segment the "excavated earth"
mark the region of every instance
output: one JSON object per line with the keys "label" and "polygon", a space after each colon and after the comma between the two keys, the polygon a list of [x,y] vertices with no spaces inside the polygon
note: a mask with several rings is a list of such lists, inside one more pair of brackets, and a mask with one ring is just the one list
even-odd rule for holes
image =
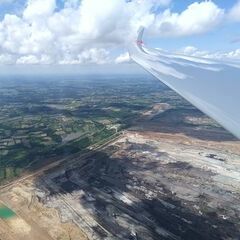
{"label": "excavated earth", "polygon": [[109,145],[85,158],[76,158],[75,162],[70,164],[67,162],[46,171],[40,175],[26,179],[1,190],[0,198],[4,205],[13,210],[16,214],[13,218],[5,219],[0,219],[0,239],[47,239],[65,240],[100,239],[122,239],[157,240],[166,239],[203,240],[240,239],[240,142],[207,118],[194,110],[179,113],[165,106],[162,112],[158,105],[153,112],[148,113],[131,128]]}

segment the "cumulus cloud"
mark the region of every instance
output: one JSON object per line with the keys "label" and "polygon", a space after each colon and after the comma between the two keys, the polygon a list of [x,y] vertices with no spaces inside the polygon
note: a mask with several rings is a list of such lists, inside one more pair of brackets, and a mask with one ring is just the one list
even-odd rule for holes
{"label": "cumulus cloud", "polygon": [[27,3],[27,5],[23,13],[23,17],[28,20],[32,20],[36,18],[45,18],[50,16],[54,11],[56,7],[56,3],[55,0],[29,0]]}
{"label": "cumulus cloud", "polygon": [[88,50],[85,50],[79,54],[73,59],[71,55],[65,56],[65,58],[58,63],[63,64],[84,64],[88,63],[103,64],[107,63],[110,61],[109,56],[109,52],[106,50],[102,48],[98,49],[96,48],[92,48]]}
{"label": "cumulus cloud", "polygon": [[122,63],[129,63],[130,61],[130,57],[128,52],[121,54],[115,59],[115,63],[119,64]]}
{"label": "cumulus cloud", "polygon": [[42,62],[42,55],[48,55],[48,62],[63,63],[83,63],[88,62],[102,63],[109,60],[106,49],[121,45],[128,41],[131,34],[136,32],[136,29],[142,24],[150,24],[154,19],[154,14],[150,12],[152,7],[165,5],[170,1],[166,0],[157,1],[153,0],[134,0],[130,2],[123,0],[85,0],[79,1],[69,0],[65,2],[64,8],[56,11],[56,0],[28,0],[26,7],[20,16],[6,14],[0,24],[0,54],[11,54],[17,57],[16,63],[37,63]]}
{"label": "cumulus cloud", "polygon": [[3,65],[10,64],[14,64],[15,63],[15,59],[12,55],[8,54],[0,54],[0,64],[5,64]]}
{"label": "cumulus cloud", "polygon": [[[212,54],[212,58],[213,57],[217,59],[227,59],[236,60],[240,60],[240,49],[237,49],[232,51],[226,52],[218,52],[214,54]],[[211,57],[211,54],[210,55]]]}
{"label": "cumulus cloud", "polygon": [[193,46],[187,46],[177,51],[177,53],[184,54],[184,55],[188,55],[198,57],[207,57],[209,53],[208,51],[199,50],[199,49]]}
{"label": "cumulus cloud", "polygon": [[[192,4],[184,11],[180,13],[174,13],[169,9],[171,0],[90,0],[65,0],[63,8],[57,10],[56,0],[28,0],[22,13],[17,15],[6,14],[0,23],[0,63],[9,62],[20,64],[40,64],[47,63],[74,64],[95,63],[100,64],[112,61],[110,52],[112,48],[122,47],[134,39],[137,29],[141,26],[149,27],[154,34],[160,36],[171,36],[176,37],[202,33],[210,30],[220,23],[224,15],[224,11],[211,1],[197,2]],[[125,54],[115,60],[116,63],[125,62],[129,60],[126,54]]]}
{"label": "cumulus cloud", "polygon": [[240,1],[238,1],[232,8],[229,13],[228,16],[230,20],[235,21],[240,21]]}
{"label": "cumulus cloud", "polygon": [[236,60],[240,60],[240,49],[232,50],[234,51],[222,52],[212,52],[201,50],[193,46],[187,46],[177,51],[176,53],[185,54],[183,55],[188,55],[196,57],[201,57],[206,58],[217,59],[221,60],[222,59]]}
{"label": "cumulus cloud", "polygon": [[205,1],[203,2],[196,2],[188,6],[186,10],[181,13],[173,13],[168,9],[163,12],[163,13],[158,15],[154,25],[153,26],[153,30],[159,34],[163,36],[183,36],[195,34],[200,34],[206,32],[210,30],[219,24],[222,20],[224,16],[224,10],[219,8],[216,4],[211,1]]}
{"label": "cumulus cloud", "polygon": [[196,47],[192,46],[187,46],[183,48],[179,51],[182,53],[186,55],[191,55],[197,51],[198,49]]}
{"label": "cumulus cloud", "polygon": [[39,56],[33,55],[26,55],[28,56],[23,56],[17,59],[16,64],[49,64],[53,63],[52,58],[51,60],[50,56],[46,55],[42,55],[38,57]]}

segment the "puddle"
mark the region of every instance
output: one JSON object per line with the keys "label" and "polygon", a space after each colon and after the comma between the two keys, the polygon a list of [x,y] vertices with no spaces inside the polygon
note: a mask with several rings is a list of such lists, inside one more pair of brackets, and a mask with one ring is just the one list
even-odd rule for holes
{"label": "puddle", "polygon": [[10,209],[3,205],[0,205],[0,218],[3,219],[7,219],[15,216],[16,214]]}

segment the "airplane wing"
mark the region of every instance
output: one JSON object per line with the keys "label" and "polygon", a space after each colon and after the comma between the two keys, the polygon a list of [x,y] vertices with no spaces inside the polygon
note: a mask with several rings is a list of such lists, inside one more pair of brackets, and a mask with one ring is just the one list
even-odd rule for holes
{"label": "airplane wing", "polygon": [[142,37],[143,35],[143,27],[140,31],[136,42],[129,46],[129,53],[131,58],[166,85],[175,91],[203,112],[212,118],[238,138],[240,139],[240,61],[224,61],[205,58],[201,58],[178,54],[173,54],[160,50],[147,48],[143,43]]}

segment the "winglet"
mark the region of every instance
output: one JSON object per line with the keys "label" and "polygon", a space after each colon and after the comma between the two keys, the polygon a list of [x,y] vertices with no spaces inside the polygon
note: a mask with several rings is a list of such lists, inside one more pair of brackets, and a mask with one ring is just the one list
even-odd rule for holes
{"label": "winglet", "polygon": [[142,46],[143,44],[143,40],[144,28],[145,27],[141,26],[138,31],[137,44],[138,45]]}

